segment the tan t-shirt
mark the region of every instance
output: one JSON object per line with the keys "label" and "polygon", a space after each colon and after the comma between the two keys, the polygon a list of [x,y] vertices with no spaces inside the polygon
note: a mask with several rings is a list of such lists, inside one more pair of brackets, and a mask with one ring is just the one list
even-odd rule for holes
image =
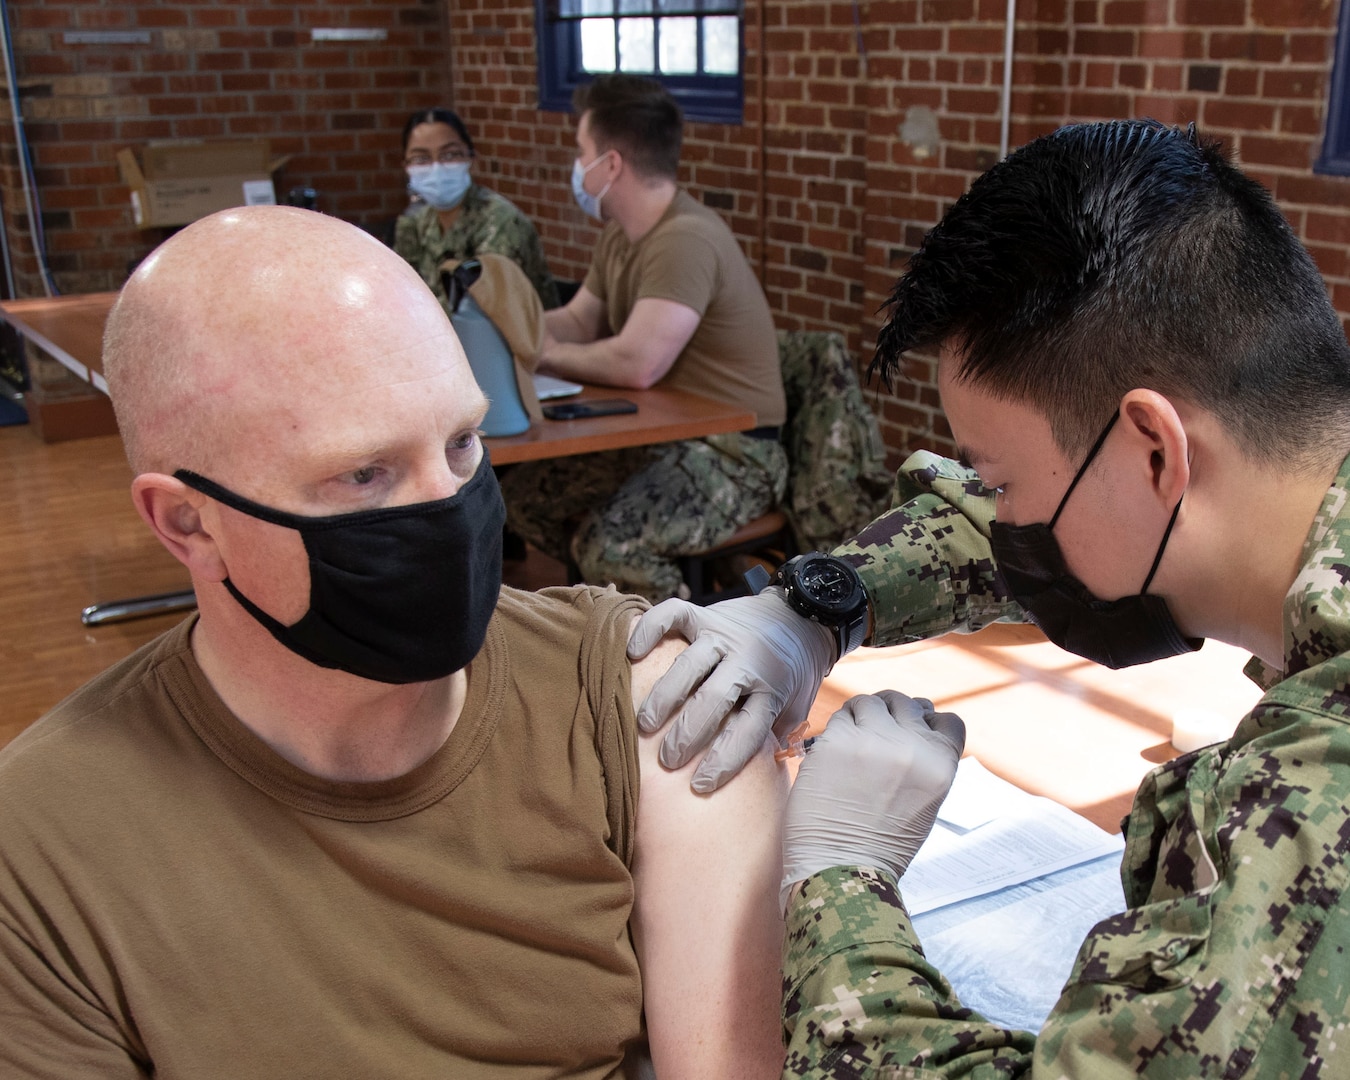
{"label": "tan t-shirt", "polygon": [[614,221],[605,226],[583,286],[605,304],[610,331],[619,332],[639,299],[652,298],[676,301],[698,312],[702,318],[695,333],[659,385],[677,387],[756,411],[758,425],[782,425],[787,414],[775,331],[769,306],[759,283],[730,229],[717,214],[681,190],[654,227],[632,244]]}
{"label": "tan t-shirt", "polygon": [[641,985],[628,930],[638,771],[625,636],[639,601],[583,587],[528,595],[505,589],[482,651],[472,664],[463,715],[442,749],[410,774],[382,783],[337,783],[317,779],[283,760],[234,719],[208,685],[188,648],[192,618],[115,666],[26,730],[0,757],[0,1075],[69,1080],[143,1076],[166,1078],[426,1077],[612,1077],[641,1029]]}

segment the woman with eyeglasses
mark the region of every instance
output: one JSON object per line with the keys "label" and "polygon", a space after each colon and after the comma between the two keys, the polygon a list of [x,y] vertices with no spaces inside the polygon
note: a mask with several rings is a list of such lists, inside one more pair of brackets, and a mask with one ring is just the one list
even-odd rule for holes
{"label": "woman with eyeglasses", "polygon": [[531,221],[508,199],[473,182],[470,169],[474,154],[473,141],[460,117],[449,109],[433,108],[414,112],[403,128],[404,166],[407,172],[409,192],[420,202],[396,221],[394,246],[444,302],[446,298],[439,268],[446,259],[466,259],[490,252],[506,256],[519,264],[534,286],[545,308],[558,307],[558,291],[545,261],[539,237]]}

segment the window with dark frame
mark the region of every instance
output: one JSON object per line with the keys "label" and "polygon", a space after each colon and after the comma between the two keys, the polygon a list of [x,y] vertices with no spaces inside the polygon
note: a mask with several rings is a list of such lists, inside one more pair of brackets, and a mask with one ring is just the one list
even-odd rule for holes
{"label": "window with dark frame", "polygon": [[536,0],[540,109],[570,112],[574,87],[601,73],[620,71],[658,78],[679,102],[687,119],[740,124],[743,110],[742,0]]}
{"label": "window with dark frame", "polygon": [[1325,136],[1321,154],[1314,167],[1315,172],[1350,177],[1350,0],[1341,0],[1334,60],[1331,75]]}

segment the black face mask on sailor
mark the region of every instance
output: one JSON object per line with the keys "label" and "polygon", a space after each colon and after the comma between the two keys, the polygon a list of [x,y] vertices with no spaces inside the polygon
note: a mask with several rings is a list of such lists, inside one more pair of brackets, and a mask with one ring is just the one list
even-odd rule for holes
{"label": "black face mask on sailor", "polygon": [[1052,642],[1071,652],[1115,669],[1194,651],[1203,644],[1203,639],[1187,639],[1180,633],[1163,598],[1146,593],[1157,570],[1179,512],[1181,499],[1174,509],[1140,592],[1112,601],[1099,600],[1068,569],[1052,531],[1069,498],[1120,416],[1115,413],[1089,452],[1061,500],[1050,522],[1016,526],[994,522],[991,527],[991,545],[998,569],[1011,594]]}
{"label": "black face mask on sailor", "polygon": [[317,665],[385,683],[400,684],[437,680],[467,666],[482,646],[501,587],[501,539],[506,510],[486,452],[472,478],[454,495],[442,500],[314,518],[279,511],[244,498],[195,473],[179,469],[174,476],[196,490],[250,516],[300,532],[304,543],[310,572],[309,608],[299,621],[287,627],[256,606],[226,577],[224,585],[237,602],[287,648]]}

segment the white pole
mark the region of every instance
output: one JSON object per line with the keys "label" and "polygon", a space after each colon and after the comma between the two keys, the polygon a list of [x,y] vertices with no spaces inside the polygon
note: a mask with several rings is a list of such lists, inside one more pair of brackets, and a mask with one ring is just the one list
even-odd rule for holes
{"label": "white pole", "polygon": [[1000,149],[999,160],[1007,156],[1009,149],[1013,54],[1016,13],[1016,0],[1007,0],[1007,8],[1005,34]]}

